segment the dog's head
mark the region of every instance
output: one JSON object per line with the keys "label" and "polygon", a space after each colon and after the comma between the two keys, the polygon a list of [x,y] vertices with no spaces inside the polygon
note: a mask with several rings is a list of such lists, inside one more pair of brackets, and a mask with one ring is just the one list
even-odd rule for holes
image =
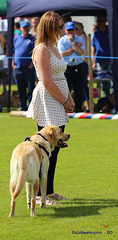
{"label": "dog's head", "polygon": [[55,146],[58,146],[60,148],[64,148],[69,146],[64,142],[67,141],[70,137],[70,135],[68,134],[63,133],[61,128],[60,128],[56,126],[48,126],[44,128],[38,133],[41,133],[43,137],[44,136],[47,139],[51,146],[51,150],[53,150]]}
{"label": "dog's head", "polygon": [[34,135],[30,137],[25,139],[26,140],[28,140],[39,144],[40,143],[45,143],[47,146],[46,142],[49,142],[51,149],[51,151],[54,150],[54,147],[57,146],[60,148],[64,148],[69,146],[64,142],[67,141],[70,137],[70,135],[68,134],[63,133],[61,128],[60,128],[56,126],[46,126],[48,127],[44,127],[41,131],[38,132]]}

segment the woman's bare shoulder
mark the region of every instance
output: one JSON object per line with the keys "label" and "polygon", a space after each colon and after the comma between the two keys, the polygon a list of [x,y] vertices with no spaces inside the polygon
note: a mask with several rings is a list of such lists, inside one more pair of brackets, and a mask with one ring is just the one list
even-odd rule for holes
{"label": "woman's bare shoulder", "polygon": [[44,45],[41,45],[37,46],[37,47],[35,51],[34,58],[35,61],[35,58],[40,57],[48,57],[49,59],[50,55],[50,52],[49,52],[47,47]]}
{"label": "woman's bare shoulder", "polygon": [[39,45],[36,47],[36,52],[44,53],[48,52],[49,54],[49,51],[46,45],[41,45],[43,44]]}

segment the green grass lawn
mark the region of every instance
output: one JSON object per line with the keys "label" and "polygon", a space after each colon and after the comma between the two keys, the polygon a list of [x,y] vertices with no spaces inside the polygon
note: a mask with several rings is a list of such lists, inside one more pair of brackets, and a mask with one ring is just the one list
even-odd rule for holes
{"label": "green grass lawn", "polygon": [[31,218],[29,210],[27,209],[25,188],[21,193],[16,200],[16,217],[12,218],[8,217],[10,210],[10,204],[9,181],[10,179],[9,166],[11,154],[15,146],[19,143],[23,141],[25,137],[34,134],[37,130],[36,124],[33,120],[20,117],[10,117],[8,113],[0,113],[0,196],[0,239],[3,240],[49,240],[92,239],[94,240],[99,239],[118,240],[118,234],[118,167],[118,122],[114,120],[100,120],[78,119],[70,119],[70,123],[66,125],[66,132],[71,134],[71,138],[68,142],[69,147],[65,149],[60,150],[55,177],[55,192],[63,195],[71,199],[60,201],[58,205],[54,206],[49,206],[45,209],[42,209],[36,204],[36,211],[37,217]]}

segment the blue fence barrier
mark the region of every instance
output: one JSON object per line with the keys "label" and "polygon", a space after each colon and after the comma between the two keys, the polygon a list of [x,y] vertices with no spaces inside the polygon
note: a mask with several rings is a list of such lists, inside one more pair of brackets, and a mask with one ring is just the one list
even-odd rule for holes
{"label": "blue fence barrier", "polygon": [[[106,56],[102,57],[104,56],[96,56],[96,58],[101,59],[118,59],[118,57],[114,57]],[[92,56],[85,56],[81,55],[83,56],[73,56],[73,58],[82,58],[80,57],[85,58],[92,58]],[[31,57],[18,57],[16,58],[23,59],[31,59]],[[12,56],[5,56],[4,59],[6,58],[9,59],[14,59],[14,57]],[[66,58],[71,58],[69,56],[65,56],[67,57],[63,57]],[[72,59],[72,56],[71,57]]]}

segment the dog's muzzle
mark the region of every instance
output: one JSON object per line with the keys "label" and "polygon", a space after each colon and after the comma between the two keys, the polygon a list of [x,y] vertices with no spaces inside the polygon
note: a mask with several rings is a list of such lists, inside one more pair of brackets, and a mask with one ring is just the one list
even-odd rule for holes
{"label": "dog's muzzle", "polygon": [[70,136],[69,134],[67,140],[65,140],[59,139],[57,142],[57,146],[61,148],[64,148],[69,146],[63,141],[67,141],[70,137]]}

